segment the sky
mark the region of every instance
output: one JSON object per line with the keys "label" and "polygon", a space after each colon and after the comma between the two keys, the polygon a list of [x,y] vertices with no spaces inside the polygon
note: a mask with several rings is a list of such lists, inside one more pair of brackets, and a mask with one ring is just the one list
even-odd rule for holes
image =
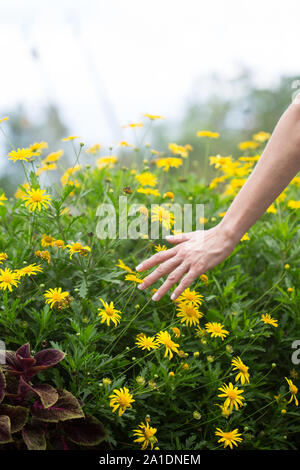
{"label": "sky", "polygon": [[172,121],[181,118],[187,101],[209,92],[205,78],[212,73],[219,73],[225,80],[236,76],[243,65],[253,69],[257,84],[270,86],[283,74],[300,74],[298,53],[300,5],[298,0],[273,1],[265,0],[150,0],[4,0],[0,0],[0,52],[1,62],[0,85],[0,117],[18,104],[23,103],[36,120],[46,104],[52,102],[58,106],[71,134],[80,135],[87,141],[113,142],[126,137],[128,130],[122,129],[121,125],[139,120],[143,113],[161,114]]}

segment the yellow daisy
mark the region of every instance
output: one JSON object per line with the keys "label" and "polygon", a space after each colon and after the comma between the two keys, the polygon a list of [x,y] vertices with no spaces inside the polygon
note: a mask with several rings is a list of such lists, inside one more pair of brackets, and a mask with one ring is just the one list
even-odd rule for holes
{"label": "yellow daisy", "polygon": [[225,449],[228,445],[231,449],[233,449],[233,445],[238,446],[238,444],[237,443],[242,441],[243,440],[240,436],[243,434],[239,433],[238,434],[238,429],[232,430],[234,431],[225,432],[220,429],[221,428],[215,428],[217,429],[215,433],[216,436],[220,436],[221,437],[218,441],[219,443],[223,443]]}
{"label": "yellow daisy", "polygon": [[104,308],[98,308],[99,314],[97,315],[101,317],[101,323],[107,322],[106,323],[109,327],[110,325],[110,321],[112,321],[116,327],[120,322],[121,316],[119,315],[120,311],[115,309],[112,300],[109,305],[106,301],[105,303],[101,297],[100,300],[102,303]]}
{"label": "yellow daisy", "polygon": [[17,273],[10,270],[11,269],[5,268],[4,270],[0,269],[0,289],[2,290],[6,290],[7,288],[10,292],[12,291],[12,287],[17,287],[19,282],[19,279]]}
{"label": "yellow daisy", "polygon": [[113,390],[113,394],[109,395],[110,401],[110,407],[112,407],[112,412],[115,412],[119,407],[118,414],[120,417],[125,412],[127,408],[132,408],[132,407],[131,403],[135,401],[132,394],[130,394],[129,389],[125,387],[121,388],[119,389],[121,390],[115,389]]}
{"label": "yellow daisy", "polygon": [[229,333],[229,331],[225,330],[223,325],[221,323],[213,322],[208,322],[205,326],[206,329],[208,333],[210,333],[213,338],[216,337],[221,337],[222,341]]}
{"label": "yellow daisy", "polygon": [[28,207],[29,211],[35,211],[37,208],[40,212],[42,208],[47,208],[51,203],[51,197],[48,195],[44,194],[46,190],[42,190],[39,188],[37,189],[33,189],[28,191],[28,195],[26,195],[22,198],[26,201],[25,203],[25,207]]}
{"label": "yellow daisy", "polygon": [[231,412],[234,406],[237,411],[239,408],[239,406],[243,406],[242,400],[244,400],[244,398],[241,394],[245,391],[243,390],[239,390],[236,386],[235,388],[231,382],[230,381],[229,385],[224,384],[223,386],[218,388],[222,393],[217,396],[220,397],[225,397],[224,407],[225,409],[229,408]]}
{"label": "yellow daisy", "polygon": [[170,335],[167,331],[161,331],[156,335],[157,337],[157,342],[164,345],[166,349],[164,357],[168,357],[168,355],[170,360],[173,356],[173,352],[174,352],[178,353],[178,350],[179,344],[173,342]]}

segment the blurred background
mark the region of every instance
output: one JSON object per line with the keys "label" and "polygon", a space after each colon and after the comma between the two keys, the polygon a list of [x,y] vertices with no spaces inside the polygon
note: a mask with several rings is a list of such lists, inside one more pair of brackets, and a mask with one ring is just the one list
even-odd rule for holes
{"label": "blurred background", "polygon": [[[194,145],[196,155],[201,153],[202,139],[197,139],[195,131],[205,129],[220,132],[221,138],[212,143],[210,153],[233,154],[238,153],[237,142],[250,139],[253,133],[261,130],[271,132],[281,114],[291,102],[293,93],[300,90],[300,77],[298,53],[298,40],[300,4],[297,0],[274,1],[248,0],[188,0],[184,2],[180,0],[43,0],[0,0],[0,52],[1,62],[0,85],[0,117],[9,116],[10,120],[2,124],[10,140],[19,148],[37,141],[47,140],[51,152],[63,147],[60,138],[77,134],[86,145],[101,144],[103,156],[108,153],[107,147],[124,139],[134,143],[132,129],[124,129],[122,125],[140,120],[143,113],[161,114],[167,119],[155,122],[147,138],[155,149],[164,149],[169,141]],[[10,197],[23,178],[18,165],[7,161],[6,155],[9,150],[6,140],[0,135],[0,188]]]}

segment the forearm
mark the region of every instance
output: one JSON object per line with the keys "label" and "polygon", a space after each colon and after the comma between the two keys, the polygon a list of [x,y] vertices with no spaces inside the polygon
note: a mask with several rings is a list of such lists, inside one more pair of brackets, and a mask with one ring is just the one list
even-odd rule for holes
{"label": "forearm", "polygon": [[223,227],[229,234],[237,242],[262,215],[271,204],[285,188],[300,169],[300,104],[292,103],[281,117],[277,124],[271,137],[264,151],[250,176],[233,201],[228,210],[221,223]]}

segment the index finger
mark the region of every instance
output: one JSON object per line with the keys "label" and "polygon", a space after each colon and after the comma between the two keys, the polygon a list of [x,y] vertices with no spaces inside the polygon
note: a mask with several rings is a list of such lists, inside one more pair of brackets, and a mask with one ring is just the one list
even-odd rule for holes
{"label": "index finger", "polygon": [[159,264],[175,255],[177,251],[177,247],[173,247],[173,248],[157,253],[137,266],[136,269],[139,272],[144,271],[151,268],[156,265]]}

